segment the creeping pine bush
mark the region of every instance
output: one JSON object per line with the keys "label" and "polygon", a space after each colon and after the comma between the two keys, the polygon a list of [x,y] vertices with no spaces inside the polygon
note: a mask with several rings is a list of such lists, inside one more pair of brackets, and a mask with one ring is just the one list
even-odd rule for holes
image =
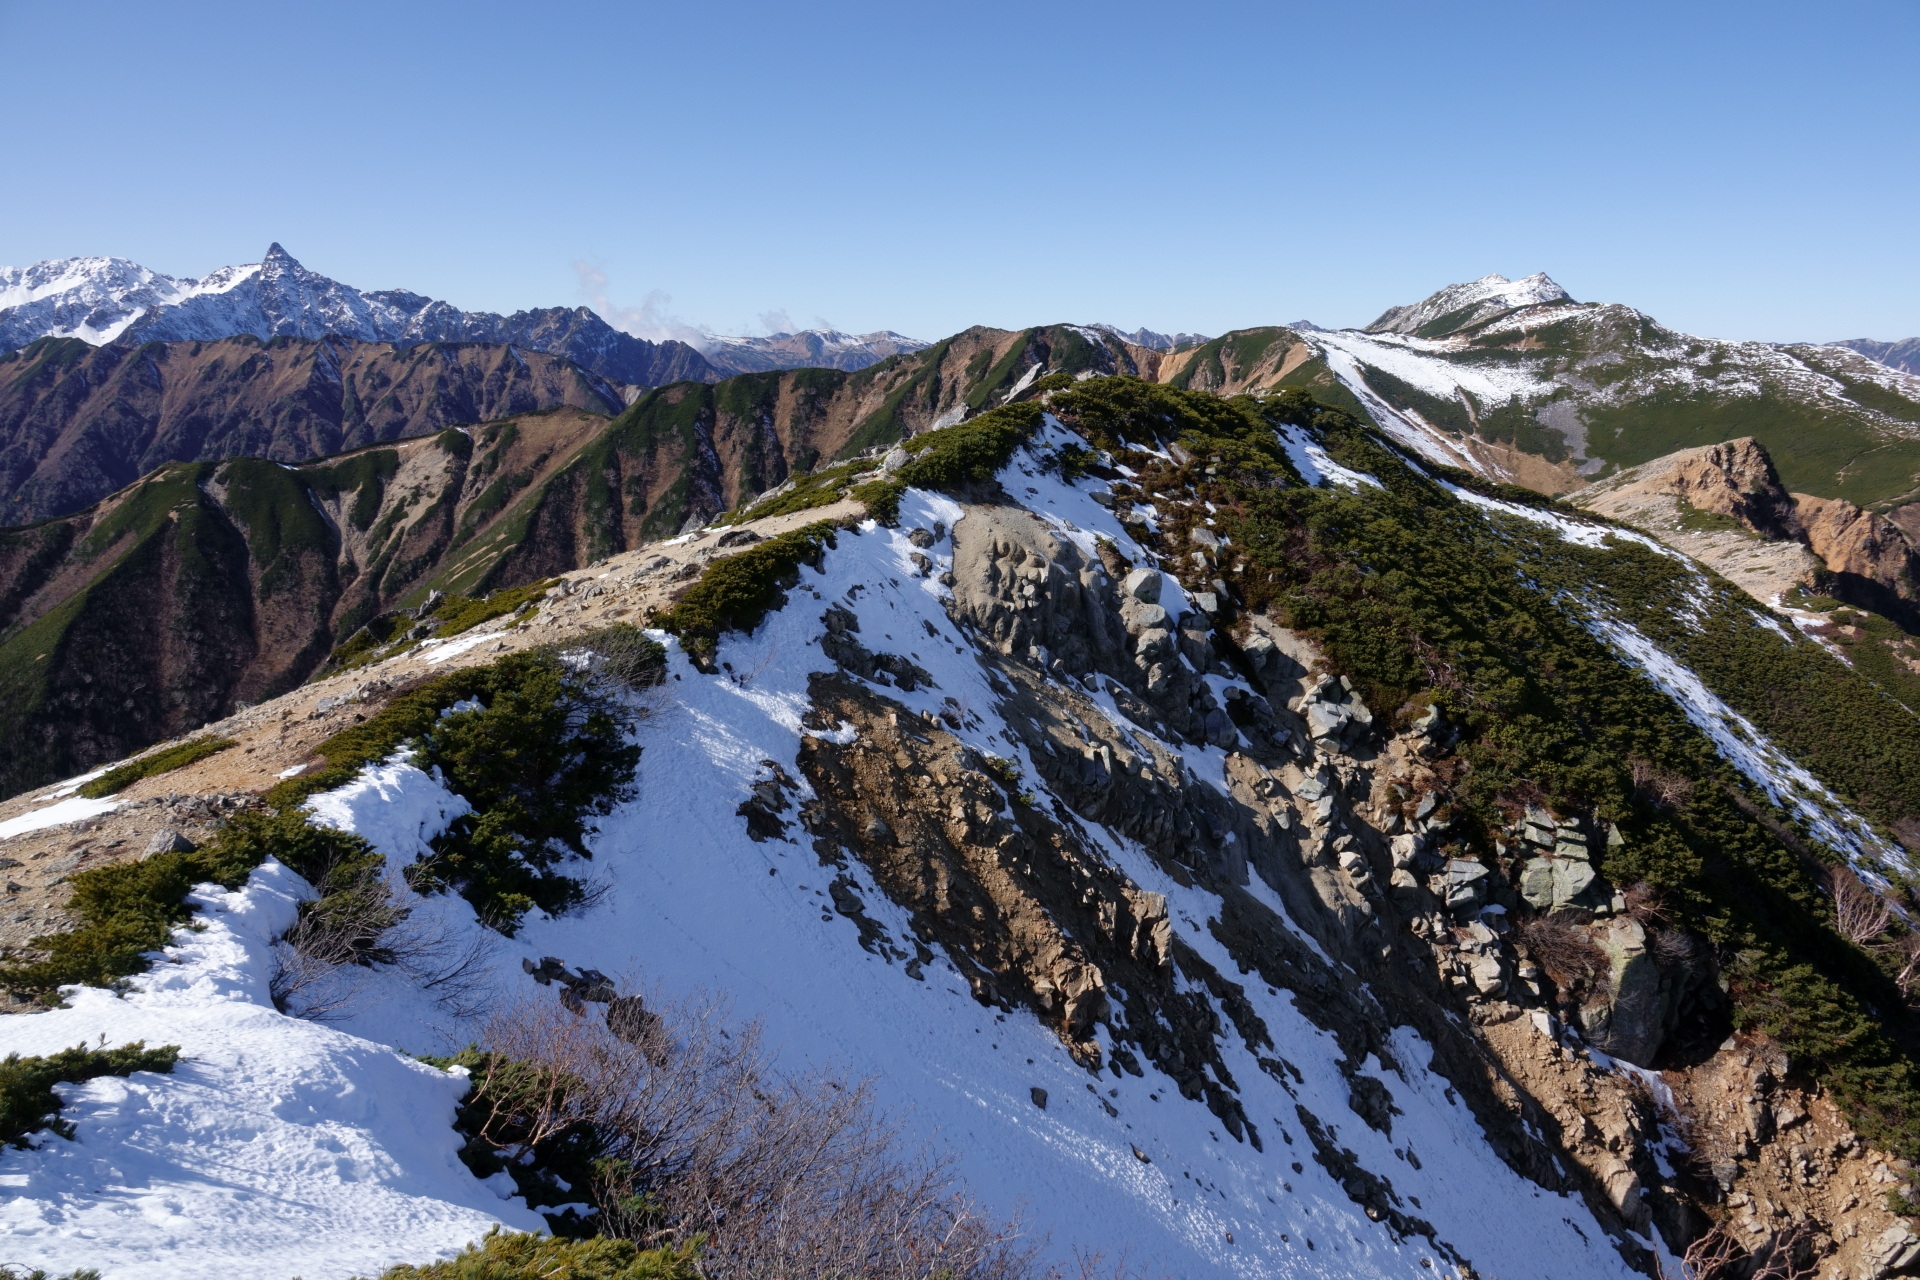
{"label": "creeping pine bush", "polygon": [[0,1143],[25,1147],[28,1134],[46,1129],[66,1138],[73,1138],[72,1126],[58,1118],[62,1102],[51,1086],[60,1083],[76,1083],[108,1075],[126,1076],[138,1071],[171,1072],[179,1056],[178,1045],[148,1049],[142,1041],[111,1049],[75,1047],[44,1056],[8,1055],[0,1064]]}
{"label": "creeping pine bush", "polygon": [[204,736],[135,759],[117,767],[79,788],[78,794],[88,798],[101,798],[114,794],[139,780],[184,767],[235,745],[234,740],[208,736]]}
{"label": "creeping pine bush", "polygon": [[678,636],[685,652],[705,669],[711,669],[721,635],[729,630],[752,631],[783,598],[785,589],[796,581],[800,565],[817,565],[825,550],[834,546],[837,526],[832,521],[819,521],[766,540],[733,555],[712,561],[678,603],[654,616],[654,624]]}
{"label": "creeping pine bush", "polygon": [[923,433],[903,443],[911,458],[888,477],[856,487],[853,495],[865,503],[871,516],[890,524],[897,518],[900,499],[908,487],[946,492],[963,486],[990,482],[1039,426],[1045,413],[1038,403],[1022,402],[994,409],[965,422]]}
{"label": "creeping pine bush", "polygon": [[438,624],[435,635],[444,638],[454,636],[492,619],[519,611],[535,603],[554,583],[554,579],[544,579],[524,585],[500,589],[482,597],[449,596],[440,603],[428,617]]}
{"label": "creeping pine bush", "polygon": [[431,842],[435,853],[407,868],[408,881],[420,892],[457,889],[488,924],[510,936],[530,908],[557,914],[581,902],[580,882],[553,869],[568,856],[590,857],[584,841],[591,818],[603,816],[631,797],[640,748],[628,741],[633,716],[620,700],[599,696],[591,676],[552,653],[513,653],[496,664],[490,694],[481,708],[448,710],[420,737],[419,762],[435,769],[474,806]]}
{"label": "creeping pine bush", "polygon": [[[347,784],[362,770],[411,745],[421,766],[435,768],[476,810],[434,842],[434,853],[411,870],[421,892],[459,891],[490,926],[510,934],[530,906],[558,911],[581,900],[580,886],[555,868],[567,855],[582,854],[588,819],[605,814],[629,796],[640,749],[626,740],[633,714],[624,694],[659,681],[665,652],[633,627],[620,624],[577,640],[566,656],[542,649],[512,654],[495,663],[446,673],[400,694],[374,715],[332,736],[317,747],[326,767],[276,785],[258,806],[231,817],[205,846],[92,869],[74,876],[67,911],[75,926],[31,941],[41,959],[0,967],[0,986],[49,1002],[67,984],[104,986],[147,969],[147,960],[192,913],[186,897],[197,883],[237,889],[266,857],[277,857],[319,891],[288,938],[332,963],[384,962],[383,937],[403,916],[389,901],[383,858],[359,835],[311,824],[303,805],[311,795]],[[469,701],[479,708],[452,712]]]}
{"label": "creeping pine bush", "polygon": [[454,1259],[420,1266],[403,1265],[384,1271],[378,1280],[699,1280],[696,1264],[697,1244],[683,1248],[642,1250],[629,1241],[609,1238],[579,1239],[504,1232],[496,1226],[479,1244],[471,1245]]}

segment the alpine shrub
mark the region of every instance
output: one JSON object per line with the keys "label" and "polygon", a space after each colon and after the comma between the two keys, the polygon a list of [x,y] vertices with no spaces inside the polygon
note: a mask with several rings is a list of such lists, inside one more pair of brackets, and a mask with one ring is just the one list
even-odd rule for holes
{"label": "alpine shrub", "polygon": [[434,854],[408,868],[409,882],[421,893],[450,888],[461,893],[489,925],[510,936],[529,908],[558,913],[578,904],[584,895],[579,882],[553,870],[567,856],[590,857],[584,842],[590,817],[603,816],[630,798],[641,748],[627,741],[633,718],[623,703],[596,691],[589,670],[573,667],[549,652],[533,651],[512,654],[489,667],[491,689],[483,707],[446,710],[420,739],[420,765],[439,769],[450,787],[474,806],[432,841]]}
{"label": "alpine shrub", "polygon": [[611,1238],[574,1239],[505,1232],[495,1226],[479,1244],[471,1245],[455,1258],[422,1266],[403,1265],[384,1271],[378,1280],[697,1280],[697,1243],[680,1249],[641,1250],[630,1241]]}
{"label": "alpine shrub", "polygon": [[184,767],[235,745],[232,739],[205,736],[134,759],[79,787],[78,794],[88,798],[102,798],[114,794],[141,779]]}
{"label": "alpine shrub", "polygon": [[720,635],[729,630],[752,631],[783,598],[785,588],[797,581],[797,571],[802,564],[817,564],[825,550],[835,545],[836,524],[821,520],[754,545],[745,551],[711,562],[689,590],[674,606],[653,616],[655,624],[679,637],[684,650],[701,666],[710,670]]}
{"label": "alpine shrub", "polygon": [[71,1140],[74,1128],[59,1118],[62,1102],[51,1086],[60,1083],[77,1083],[107,1075],[126,1076],[138,1071],[171,1072],[179,1056],[178,1045],[147,1049],[143,1041],[111,1049],[75,1047],[44,1056],[8,1055],[0,1064],[0,1144],[27,1146],[26,1135],[45,1129]]}

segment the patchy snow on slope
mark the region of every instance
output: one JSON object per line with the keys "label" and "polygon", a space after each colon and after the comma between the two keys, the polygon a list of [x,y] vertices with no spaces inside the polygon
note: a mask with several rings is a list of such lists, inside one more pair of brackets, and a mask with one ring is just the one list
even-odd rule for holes
{"label": "patchy snow on slope", "polygon": [[119,802],[111,799],[91,799],[80,797],[72,797],[0,822],[0,841],[32,831],[71,823],[112,811],[118,807]]}
{"label": "patchy snow on slope", "polygon": [[[1149,1065],[1145,1077],[1089,1075],[1033,1017],[979,1005],[958,969],[941,956],[916,976],[859,946],[857,925],[832,910],[827,869],[802,839],[751,841],[736,810],[773,760],[790,766],[798,752],[811,672],[832,668],[819,647],[829,606],[852,610],[868,647],[909,656],[934,684],[886,693],[913,714],[961,711],[960,738],[981,752],[1013,758],[1041,790],[1018,736],[1001,720],[986,668],[945,613],[952,536],[921,549],[905,533],[966,518],[952,499],[909,490],[896,527],[849,530],[753,634],[722,637],[722,675],[701,674],[669,639],[669,679],[648,696],[637,797],[602,821],[583,873],[603,892],[589,909],[557,920],[534,913],[514,940],[481,928],[463,899],[402,897],[437,945],[469,957],[465,999],[445,999],[400,967],[370,971],[328,1027],[275,1014],[265,995],[272,934],[290,921],[299,886],[272,863],[240,895],[207,894],[204,933],[182,935],[175,956],[126,999],[80,991],[73,1011],[5,1020],[7,1046],[39,1051],[85,1037],[182,1042],[191,1058],[174,1076],[89,1084],[76,1092],[82,1174],[58,1140],[0,1163],[35,1189],[4,1234],[5,1255],[45,1265],[106,1265],[114,1277],[219,1271],[242,1256],[247,1275],[327,1280],[444,1253],[496,1221],[530,1227],[532,1213],[472,1179],[453,1157],[453,1081],[392,1053],[446,1051],[473,1037],[477,1007],[555,998],[519,967],[546,955],[613,975],[623,991],[728,993],[736,1016],[759,1019],[784,1065],[868,1075],[911,1134],[952,1153],[972,1192],[1004,1214],[1024,1205],[1061,1260],[1075,1247],[1122,1253],[1153,1275],[1430,1279],[1451,1269],[1425,1238],[1397,1239],[1315,1161],[1295,1106],[1306,1106],[1485,1276],[1628,1277],[1630,1273],[1580,1199],[1550,1195],[1504,1166],[1415,1035],[1397,1036],[1391,1061],[1365,1063],[1398,1107],[1390,1139],[1352,1113],[1340,1046],[1280,992],[1253,981],[1246,997],[1301,1078],[1276,1081],[1231,1031],[1221,1051],[1265,1148],[1233,1140],[1210,1111]],[[437,779],[397,756],[309,804],[320,821],[366,835],[399,872],[463,806]],[[1070,483],[1042,465],[1052,425],[1002,473],[1001,482],[1061,535],[1087,548],[1100,538],[1145,561],[1114,515],[1091,498],[1100,482]],[[1088,838],[1141,888],[1165,894],[1181,938],[1225,974],[1239,971],[1208,928],[1222,905],[1210,892],[1177,883],[1134,843],[1089,823]],[[857,866],[848,874],[872,918],[901,941],[909,920]],[[1221,776],[1220,749],[1164,744],[1204,780]],[[165,1200],[162,1232],[140,1219],[146,1197]],[[234,1172],[218,1185],[209,1171],[224,1160]],[[296,1101],[265,1114],[266,1098]]]}
{"label": "patchy snow on slope", "polygon": [[1690,557],[1650,536],[1633,529],[1590,522],[1559,512],[1494,498],[1443,481],[1443,487],[1457,499],[1484,510],[1509,516],[1551,529],[1562,539],[1588,548],[1603,549],[1611,539],[1633,542],[1679,563],[1690,574],[1692,591],[1678,616],[1696,631],[1705,625],[1705,605],[1712,589],[1704,569]]}
{"label": "patchy snow on slope", "polygon": [[496,1223],[534,1230],[542,1220],[476,1179],[459,1161],[452,1121],[465,1082],[368,1040],[276,1012],[268,997],[272,938],[293,922],[297,901],[312,891],[286,868],[269,861],[236,893],[205,886],[193,896],[199,928],[179,931],[164,957],[123,996],[97,988],[70,988],[68,1008],[0,1019],[0,1050],[42,1055],[80,1044],[178,1044],[183,1054],[172,1074],[141,1073],[58,1087],[77,1136],[71,1141],[43,1133],[31,1150],[0,1150],[0,1256],[57,1271],[94,1266],[115,1280],[171,1280],[184,1274],[317,1279],[376,1273],[393,1262],[449,1255]]}
{"label": "patchy snow on slope", "polygon": [[1355,396],[1374,423],[1393,441],[1440,465],[1452,466],[1486,475],[1487,468],[1472,452],[1462,447],[1455,438],[1416,411],[1395,409],[1372,390],[1359,363],[1346,351],[1329,348],[1323,353],[1330,370]]}
{"label": "patchy snow on slope", "polygon": [[1355,490],[1366,486],[1383,487],[1377,477],[1350,469],[1334,461],[1319,442],[1303,429],[1283,423],[1276,431],[1289,460],[1307,483],[1316,486],[1334,485]]}
{"label": "patchy snow on slope", "polygon": [[[1889,845],[1834,794],[1710,690],[1696,674],[1672,658],[1630,624],[1576,605],[1575,611],[1584,625],[1646,673],[1716,745],[1724,757],[1766,792],[1773,801],[1808,823],[1818,837],[1847,856],[1877,883],[1885,883],[1875,864],[1911,873],[1911,864],[1904,854]],[[1603,547],[1610,537],[1636,542],[1685,565],[1696,581],[1691,608],[1681,617],[1696,627],[1702,624],[1701,605],[1709,588],[1702,569],[1687,556],[1637,531],[1581,521],[1561,513],[1499,500],[1447,483],[1446,489],[1461,501],[1552,529],[1561,538],[1586,547]],[[1788,636],[1777,622],[1756,611],[1752,619],[1786,640]]]}
{"label": "patchy snow on slope", "polygon": [[1547,395],[1556,389],[1553,383],[1539,379],[1518,364],[1472,362],[1454,350],[1450,344],[1394,334],[1365,334],[1353,329],[1312,334],[1311,341],[1329,352],[1340,352],[1366,366],[1374,367],[1434,397],[1453,401],[1462,390],[1484,405],[1499,405],[1515,398]]}
{"label": "patchy snow on slope", "polygon": [[1884,888],[1886,882],[1881,869],[1896,869],[1908,876],[1915,871],[1910,859],[1888,844],[1823,784],[1711,691],[1697,674],[1668,655],[1631,625],[1614,618],[1588,615],[1586,626],[1634,664],[1681,707],[1690,720],[1710,737],[1722,755],[1767,794],[1772,801],[1805,822],[1818,839],[1848,856],[1858,870]]}

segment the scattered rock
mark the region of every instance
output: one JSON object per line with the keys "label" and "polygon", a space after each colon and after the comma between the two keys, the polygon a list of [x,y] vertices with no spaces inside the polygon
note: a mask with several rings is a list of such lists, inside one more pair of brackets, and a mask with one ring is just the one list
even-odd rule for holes
{"label": "scattered rock", "polygon": [[176,830],[164,828],[155,832],[145,845],[141,856],[145,858],[168,852],[192,852],[199,846]]}

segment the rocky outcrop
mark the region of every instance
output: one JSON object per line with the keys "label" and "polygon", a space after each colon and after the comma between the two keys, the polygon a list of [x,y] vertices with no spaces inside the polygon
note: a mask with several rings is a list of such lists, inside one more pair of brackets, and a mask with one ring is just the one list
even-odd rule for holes
{"label": "rocky outcrop", "polygon": [[[1903,528],[1887,517],[1864,510],[1843,500],[1794,495],[1796,517],[1803,540],[1839,581],[1840,591],[1877,596],[1883,612],[1894,601],[1909,607],[1920,597],[1920,549]],[[1858,602],[1872,608],[1873,603],[1864,598]]]}
{"label": "rocky outcrop", "polygon": [[[1920,624],[1920,545],[1898,521],[1844,501],[1787,492],[1763,447],[1748,437],[1675,453],[1605,479],[1571,496],[1575,504],[1641,528],[1718,570],[1757,597],[1768,602],[1796,586],[1815,587],[1842,600],[1892,617],[1910,629]],[[1720,517],[1724,523],[1716,528],[1710,517]]]}
{"label": "rocky outcrop", "polygon": [[[1729,1211],[1766,1203],[1741,1243],[1755,1257],[1776,1246],[1852,1264],[1899,1224],[1880,1206],[1843,1208],[1812,1181],[1788,1189],[1775,1173],[1801,1159],[1771,1130],[1732,1158],[1725,1185],[1701,1177],[1682,1144],[1699,1114],[1685,1083],[1737,1061],[1710,952],[1644,916],[1604,873],[1618,833],[1581,815],[1517,812],[1490,856],[1473,852],[1452,831],[1450,729],[1431,708],[1386,725],[1301,637],[1261,616],[1224,631],[1165,567],[1130,563],[1016,507],[972,505],[952,529],[913,531],[923,548],[952,539],[950,614],[993,673],[997,716],[1016,737],[1039,777],[973,753],[952,736],[970,714],[958,706],[922,719],[891,700],[887,687],[925,677],[905,656],[878,653],[830,606],[822,644],[841,672],[815,678],[813,722],[841,733],[807,739],[799,767],[814,791],[805,826],[823,862],[855,858],[914,919],[912,938],[871,937],[872,947],[909,966],[935,945],[955,957],[983,1002],[1030,1007],[1092,1066],[1098,1027],[1113,1047],[1111,1067],[1151,1061],[1206,1101],[1238,1138],[1266,1141],[1211,1057],[1218,1036],[1238,1035],[1285,1081],[1284,1055],[1256,1019],[1235,1014],[1234,993],[1248,975],[1291,993],[1301,1011],[1339,1038],[1353,1072],[1353,1115],[1390,1133],[1394,1115],[1357,1066],[1371,1056],[1393,1068],[1392,1027],[1415,1027],[1505,1160],[1547,1189],[1581,1194],[1637,1265],[1653,1266],[1636,1235],[1658,1232],[1677,1253]],[[1223,904],[1209,931],[1228,946],[1244,976],[1216,972],[1181,944],[1163,909],[1103,857],[1078,824],[1097,825],[1137,843],[1168,876],[1207,887]],[[1318,1160],[1372,1216],[1416,1235],[1426,1226],[1393,1190],[1390,1170],[1365,1168],[1330,1134],[1328,1116],[1298,1115]],[[1226,751],[1224,788],[1198,780],[1179,748],[1208,742]],[[1848,1178],[1869,1177],[1873,1155],[1857,1145],[1821,1156]],[[1227,1019],[1182,996],[1182,988],[1211,991]],[[835,910],[858,919],[866,905],[834,895]],[[1813,1105],[1807,1094],[1775,1083],[1794,1108]]]}

